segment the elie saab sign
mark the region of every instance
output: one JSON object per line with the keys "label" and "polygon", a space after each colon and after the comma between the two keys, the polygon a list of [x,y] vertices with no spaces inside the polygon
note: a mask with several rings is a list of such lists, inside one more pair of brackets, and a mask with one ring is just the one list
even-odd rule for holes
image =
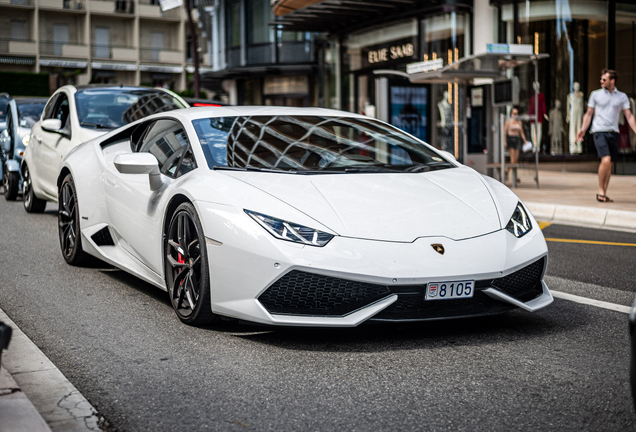
{"label": "elie saab sign", "polygon": [[407,38],[377,45],[362,48],[362,68],[367,67],[382,66],[393,63],[405,62],[411,62],[415,59],[417,59],[416,38]]}

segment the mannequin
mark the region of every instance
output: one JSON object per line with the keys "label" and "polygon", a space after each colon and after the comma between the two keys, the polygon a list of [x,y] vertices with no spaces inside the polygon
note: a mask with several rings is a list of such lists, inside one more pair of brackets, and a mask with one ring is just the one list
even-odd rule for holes
{"label": "mannequin", "polygon": [[583,94],[580,90],[580,86],[578,82],[573,82],[573,90],[567,97],[567,107],[566,122],[569,123],[569,152],[572,154],[577,154],[582,153],[582,143],[576,139],[577,134],[581,127],[584,111]]}
{"label": "mannequin", "polygon": [[[544,117],[546,113],[545,98],[544,94],[540,92],[540,83],[535,81],[533,84],[533,88],[538,94],[538,114],[537,116],[538,126],[535,125],[535,120],[531,120],[531,123],[535,129],[537,142],[536,144],[538,149],[542,148],[541,147],[542,139],[542,124]],[[532,92],[531,95],[528,110],[528,114],[532,117],[535,113],[535,92]]]}
{"label": "mannequin", "polygon": [[452,109],[451,105],[448,101],[448,91],[444,91],[442,100],[437,104],[439,110],[440,116],[440,121],[439,126],[444,127],[452,125]]}
{"label": "mannequin", "polygon": [[554,155],[563,153],[563,137],[565,133],[561,108],[561,102],[556,99],[554,108],[549,111],[549,132],[551,148],[551,154]]}
{"label": "mannequin", "polygon": [[437,104],[440,116],[438,126],[440,129],[439,137],[440,149],[447,151],[451,151],[453,146],[452,143],[453,139],[452,128],[453,124],[452,111],[452,107],[448,100],[448,91],[444,91],[442,99]]}

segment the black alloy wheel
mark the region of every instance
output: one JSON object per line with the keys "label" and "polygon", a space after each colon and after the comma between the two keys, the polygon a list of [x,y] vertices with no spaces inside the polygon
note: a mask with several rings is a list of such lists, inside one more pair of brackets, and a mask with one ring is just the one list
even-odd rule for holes
{"label": "black alloy wheel", "polygon": [[28,167],[25,167],[24,171],[23,190],[23,202],[25,210],[29,213],[40,213],[44,212],[46,205],[46,201],[36,197],[33,191],[31,180],[29,172]]}
{"label": "black alloy wheel", "polygon": [[4,196],[7,201],[12,201],[16,200],[18,194],[19,178],[19,172],[10,172],[5,169],[4,171],[3,182]]}
{"label": "black alloy wheel", "polygon": [[86,263],[90,256],[84,252],[81,244],[80,221],[79,211],[77,203],[77,195],[73,180],[70,174],[65,177],[58,193],[58,201],[59,205],[58,216],[59,238],[62,255],[67,263],[73,265],[80,265]]}
{"label": "black alloy wheel", "polygon": [[164,248],[166,256],[165,261],[165,268],[166,282],[171,302],[179,319],[185,324],[194,325],[203,325],[212,323],[218,318],[211,310],[210,286],[205,239],[200,221],[193,205],[189,203],[183,203],[177,208],[170,221]]}

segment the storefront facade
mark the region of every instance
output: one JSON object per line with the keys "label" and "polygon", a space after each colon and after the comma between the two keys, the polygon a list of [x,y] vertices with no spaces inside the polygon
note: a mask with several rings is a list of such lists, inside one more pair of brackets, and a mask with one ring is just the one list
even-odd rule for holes
{"label": "storefront facade", "polygon": [[[545,160],[596,161],[596,151],[592,137],[588,132],[583,142],[577,142],[576,133],[580,127],[590,93],[600,88],[600,75],[603,68],[615,69],[618,73],[617,88],[630,98],[630,110],[636,114],[636,4],[611,0],[592,1],[550,0],[551,1],[491,2],[497,9],[497,32],[498,42],[532,44],[541,52],[549,53],[550,57],[539,62],[539,115],[541,120],[539,129],[541,154]],[[617,173],[636,174],[636,136],[621,116],[620,123],[620,161],[616,167]],[[533,114],[531,95],[534,81],[532,67],[520,67],[516,73],[520,86],[520,113]]]}
{"label": "storefront facade", "polygon": [[[570,169],[594,170],[598,157],[589,132],[582,143],[575,138],[585,112],[590,92],[599,88],[600,71],[606,67],[617,70],[619,78],[616,86],[630,97],[632,113],[636,113],[636,5],[632,2],[616,0],[450,0],[443,2],[379,2],[377,8],[368,5],[337,20],[333,18],[336,1],[298,2],[298,10],[294,10],[294,0],[285,0],[286,9],[277,22],[283,28],[327,32],[328,38],[319,55],[318,87],[323,94],[320,105],[364,114],[387,121],[420,137],[438,148],[451,152],[461,161],[483,171],[487,162],[492,162],[501,129],[500,114],[509,115],[513,105],[492,108],[492,80],[477,80],[467,86],[451,83],[412,84],[405,72],[409,63],[437,60],[442,68],[465,57],[486,51],[486,44],[529,44],[535,52],[549,55],[538,62],[538,79],[536,84],[532,64],[506,71],[506,77],[519,79],[519,108],[528,140],[535,138],[542,163],[570,163]],[[619,174],[636,173],[636,136],[621,118],[620,133],[620,162],[615,170]],[[539,91],[536,116],[534,110],[534,87]],[[384,13],[381,9],[385,6],[393,11]],[[534,158],[530,152],[525,158]]]}

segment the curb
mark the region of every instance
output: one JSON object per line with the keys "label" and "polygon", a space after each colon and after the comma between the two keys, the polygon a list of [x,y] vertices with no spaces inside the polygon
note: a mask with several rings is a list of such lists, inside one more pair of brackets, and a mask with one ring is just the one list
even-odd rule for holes
{"label": "curb", "polygon": [[28,398],[21,390],[9,372],[4,367],[0,369],[0,429],[4,432],[22,432],[26,431],[35,432],[51,432],[51,430],[40,414]]}
{"label": "curb", "polygon": [[[14,388],[19,389],[19,393],[24,399],[19,406],[10,407],[10,401],[3,399],[7,396],[0,396],[0,428],[1,432],[10,431],[48,432],[55,431],[76,432],[101,431],[96,410],[63,374],[16,325],[0,308],[0,321],[12,327],[13,333],[9,348],[3,353],[2,362],[10,383],[17,383]],[[16,429],[5,428],[5,423],[10,424],[15,423]],[[32,427],[29,421],[33,422],[39,419]],[[0,385],[1,391],[5,385]]]}
{"label": "curb", "polygon": [[632,231],[636,232],[636,212],[617,210],[565,205],[551,204],[531,202],[525,202],[535,219],[548,222],[576,225],[581,225],[590,227],[617,230]]}

